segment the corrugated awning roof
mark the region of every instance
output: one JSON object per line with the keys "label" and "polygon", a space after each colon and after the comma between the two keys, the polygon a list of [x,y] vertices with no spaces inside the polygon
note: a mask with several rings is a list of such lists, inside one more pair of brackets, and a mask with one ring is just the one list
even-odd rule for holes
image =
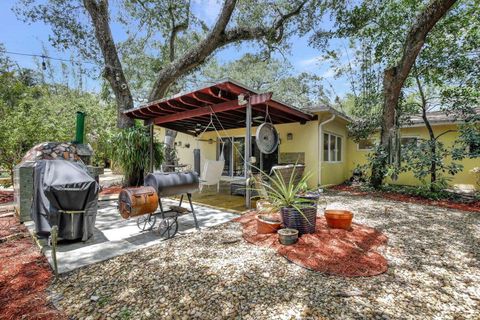
{"label": "corrugated awning roof", "polygon": [[[246,124],[245,119],[246,105],[239,102],[239,95],[243,95],[245,100],[249,99],[252,106],[252,114],[253,126],[262,123],[265,119],[267,110],[273,124],[304,122],[315,119],[312,114],[293,107],[272,98],[270,93],[259,94],[254,90],[231,79],[227,79],[211,85],[194,91],[151,102],[138,108],[128,110],[124,113],[132,118],[145,120],[166,128],[193,135],[204,130],[210,121],[211,114],[215,113],[216,117],[213,117],[213,123],[218,130],[225,129],[243,128]],[[213,127],[206,130],[213,131]]]}

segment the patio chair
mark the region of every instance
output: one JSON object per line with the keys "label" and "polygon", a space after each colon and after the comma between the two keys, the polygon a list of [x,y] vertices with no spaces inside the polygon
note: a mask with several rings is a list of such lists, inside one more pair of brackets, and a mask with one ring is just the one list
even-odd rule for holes
{"label": "patio chair", "polygon": [[[293,170],[295,170],[295,175],[293,181],[294,184],[298,183],[302,178],[306,167],[302,164],[290,164],[288,165],[277,165],[272,167],[269,175],[273,178],[276,177],[275,173],[282,177],[285,182],[288,183],[292,174]],[[264,197],[267,193],[264,186],[260,182],[265,179],[260,173],[252,174],[253,178],[254,187],[260,197]]]}
{"label": "patio chair", "polygon": [[202,192],[203,187],[206,186],[217,185],[217,192],[219,192],[220,186],[220,181],[222,173],[224,168],[225,162],[224,160],[206,160],[205,164],[200,177],[200,192]]}
{"label": "patio chair", "polygon": [[283,179],[286,183],[288,183],[292,174],[292,173],[295,169],[295,174],[293,182],[295,184],[299,183],[303,176],[305,170],[305,166],[302,164],[289,164],[287,165],[277,165],[272,167],[271,169],[270,176],[272,177],[276,177],[275,172],[277,172]]}

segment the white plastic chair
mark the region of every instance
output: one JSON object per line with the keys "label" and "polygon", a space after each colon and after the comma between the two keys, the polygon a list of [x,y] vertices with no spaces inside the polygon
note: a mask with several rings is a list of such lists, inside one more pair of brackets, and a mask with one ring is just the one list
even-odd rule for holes
{"label": "white plastic chair", "polygon": [[211,160],[206,160],[205,164],[200,177],[200,192],[202,192],[203,186],[217,185],[217,192],[221,191],[220,190],[220,181],[222,173],[224,168],[225,162],[224,160],[217,160],[219,161]]}

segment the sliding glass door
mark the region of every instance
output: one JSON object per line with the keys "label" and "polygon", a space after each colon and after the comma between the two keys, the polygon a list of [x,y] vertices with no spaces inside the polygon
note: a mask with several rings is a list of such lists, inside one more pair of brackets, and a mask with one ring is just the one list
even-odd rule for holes
{"label": "sliding glass door", "polygon": [[[222,149],[222,142],[223,140],[223,155],[225,162],[224,169],[222,175],[230,177],[244,177],[245,175],[244,161],[243,159],[245,151],[245,137],[233,137],[231,138],[224,138],[217,143],[217,158],[219,160]],[[258,168],[264,171],[268,174],[272,166],[278,163],[278,153],[276,152],[268,155],[262,154],[256,145],[255,141],[255,137],[252,137],[252,155],[256,157],[257,161],[252,169],[253,172],[258,172]]]}

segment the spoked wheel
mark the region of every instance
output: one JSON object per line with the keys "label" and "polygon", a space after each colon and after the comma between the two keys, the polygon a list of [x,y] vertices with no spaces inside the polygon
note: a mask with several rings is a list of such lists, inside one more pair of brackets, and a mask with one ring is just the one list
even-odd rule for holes
{"label": "spoked wheel", "polygon": [[140,230],[143,231],[151,230],[154,226],[156,222],[156,215],[149,214],[139,217],[137,220],[137,225]]}
{"label": "spoked wheel", "polygon": [[158,227],[156,231],[162,239],[169,239],[174,237],[178,230],[178,223],[176,215],[175,217],[165,217],[160,220]]}

